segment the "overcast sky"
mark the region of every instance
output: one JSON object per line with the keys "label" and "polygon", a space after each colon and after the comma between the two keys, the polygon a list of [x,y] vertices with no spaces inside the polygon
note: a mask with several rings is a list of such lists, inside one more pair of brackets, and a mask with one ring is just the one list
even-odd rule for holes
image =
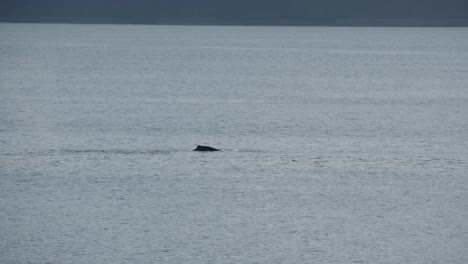
{"label": "overcast sky", "polygon": [[166,22],[183,23],[233,24],[300,24],[333,23],[333,21],[365,21],[388,20],[438,21],[443,20],[468,20],[468,0],[0,0],[0,21],[36,21],[67,22],[104,22],[127,23],[162,23]]}

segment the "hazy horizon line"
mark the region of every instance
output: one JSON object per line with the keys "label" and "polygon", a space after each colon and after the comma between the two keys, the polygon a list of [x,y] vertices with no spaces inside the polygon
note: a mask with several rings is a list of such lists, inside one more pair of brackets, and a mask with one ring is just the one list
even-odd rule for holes
{"label": "hazy horizon line", "polygon": [[124,20],[107,17],[96,18],[82,17],[31,17],[4,17],[0,18],[0,23],[33,23],[56,24],[91,24],[142,25],[195,25],[230,26],[335,26],[339,27],[343,26],[370,27],[468,27],[468,19],[318,19],[305,21],[303,20],[293,20],[289,19],[281,20],[276,19],[274,20],[261,19],[255,20],[229,20],[194,18],[160,18],[150,21],[141,21],[133,19]]}

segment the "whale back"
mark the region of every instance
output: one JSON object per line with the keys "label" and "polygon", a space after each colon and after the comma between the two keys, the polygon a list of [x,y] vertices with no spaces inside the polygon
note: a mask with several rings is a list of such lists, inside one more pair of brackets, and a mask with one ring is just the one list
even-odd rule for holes
{"label": "whale back", "polygon": [[200,151],[207,152],[220,151],[220,149],[218,149],[208,146],[197,145],[197,147],[192,151]]}

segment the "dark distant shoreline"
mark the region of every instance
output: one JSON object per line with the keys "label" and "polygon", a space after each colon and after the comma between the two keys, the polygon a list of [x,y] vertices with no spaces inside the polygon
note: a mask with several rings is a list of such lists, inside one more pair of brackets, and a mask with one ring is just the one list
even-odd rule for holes
{"label": "dark distant shoreline", "polygon": [[0,23],[58,23],[81,24],[124,24],[147,25],[192,25],[247,26],[328,26],[339,27],[343,26],[382,27],[468,27],[468,19],[440,19],[436,20],[422,19],[327,19],[310,21],[290,20],[276,20],[272,21],[268,20],[221,20],[211,19],[189,18],[161,18],[150,20],[126,19],[104,18],[65,17],[4,17],[0,19]]}

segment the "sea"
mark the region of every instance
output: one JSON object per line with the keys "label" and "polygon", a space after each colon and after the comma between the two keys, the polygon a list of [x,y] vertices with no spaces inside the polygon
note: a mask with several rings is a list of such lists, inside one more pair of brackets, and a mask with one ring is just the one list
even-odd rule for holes
{"label": "sea", "polygon": [[[309,263],[370,264],[466,264],[468,258],[468,28],[366,27],[303,27],[21,24],[0,23],[0,264],[126,264],[130,263],[195,264],[305,264]],[[191,151],[198,145],[207,145],[223,150],[209,153]]]}

